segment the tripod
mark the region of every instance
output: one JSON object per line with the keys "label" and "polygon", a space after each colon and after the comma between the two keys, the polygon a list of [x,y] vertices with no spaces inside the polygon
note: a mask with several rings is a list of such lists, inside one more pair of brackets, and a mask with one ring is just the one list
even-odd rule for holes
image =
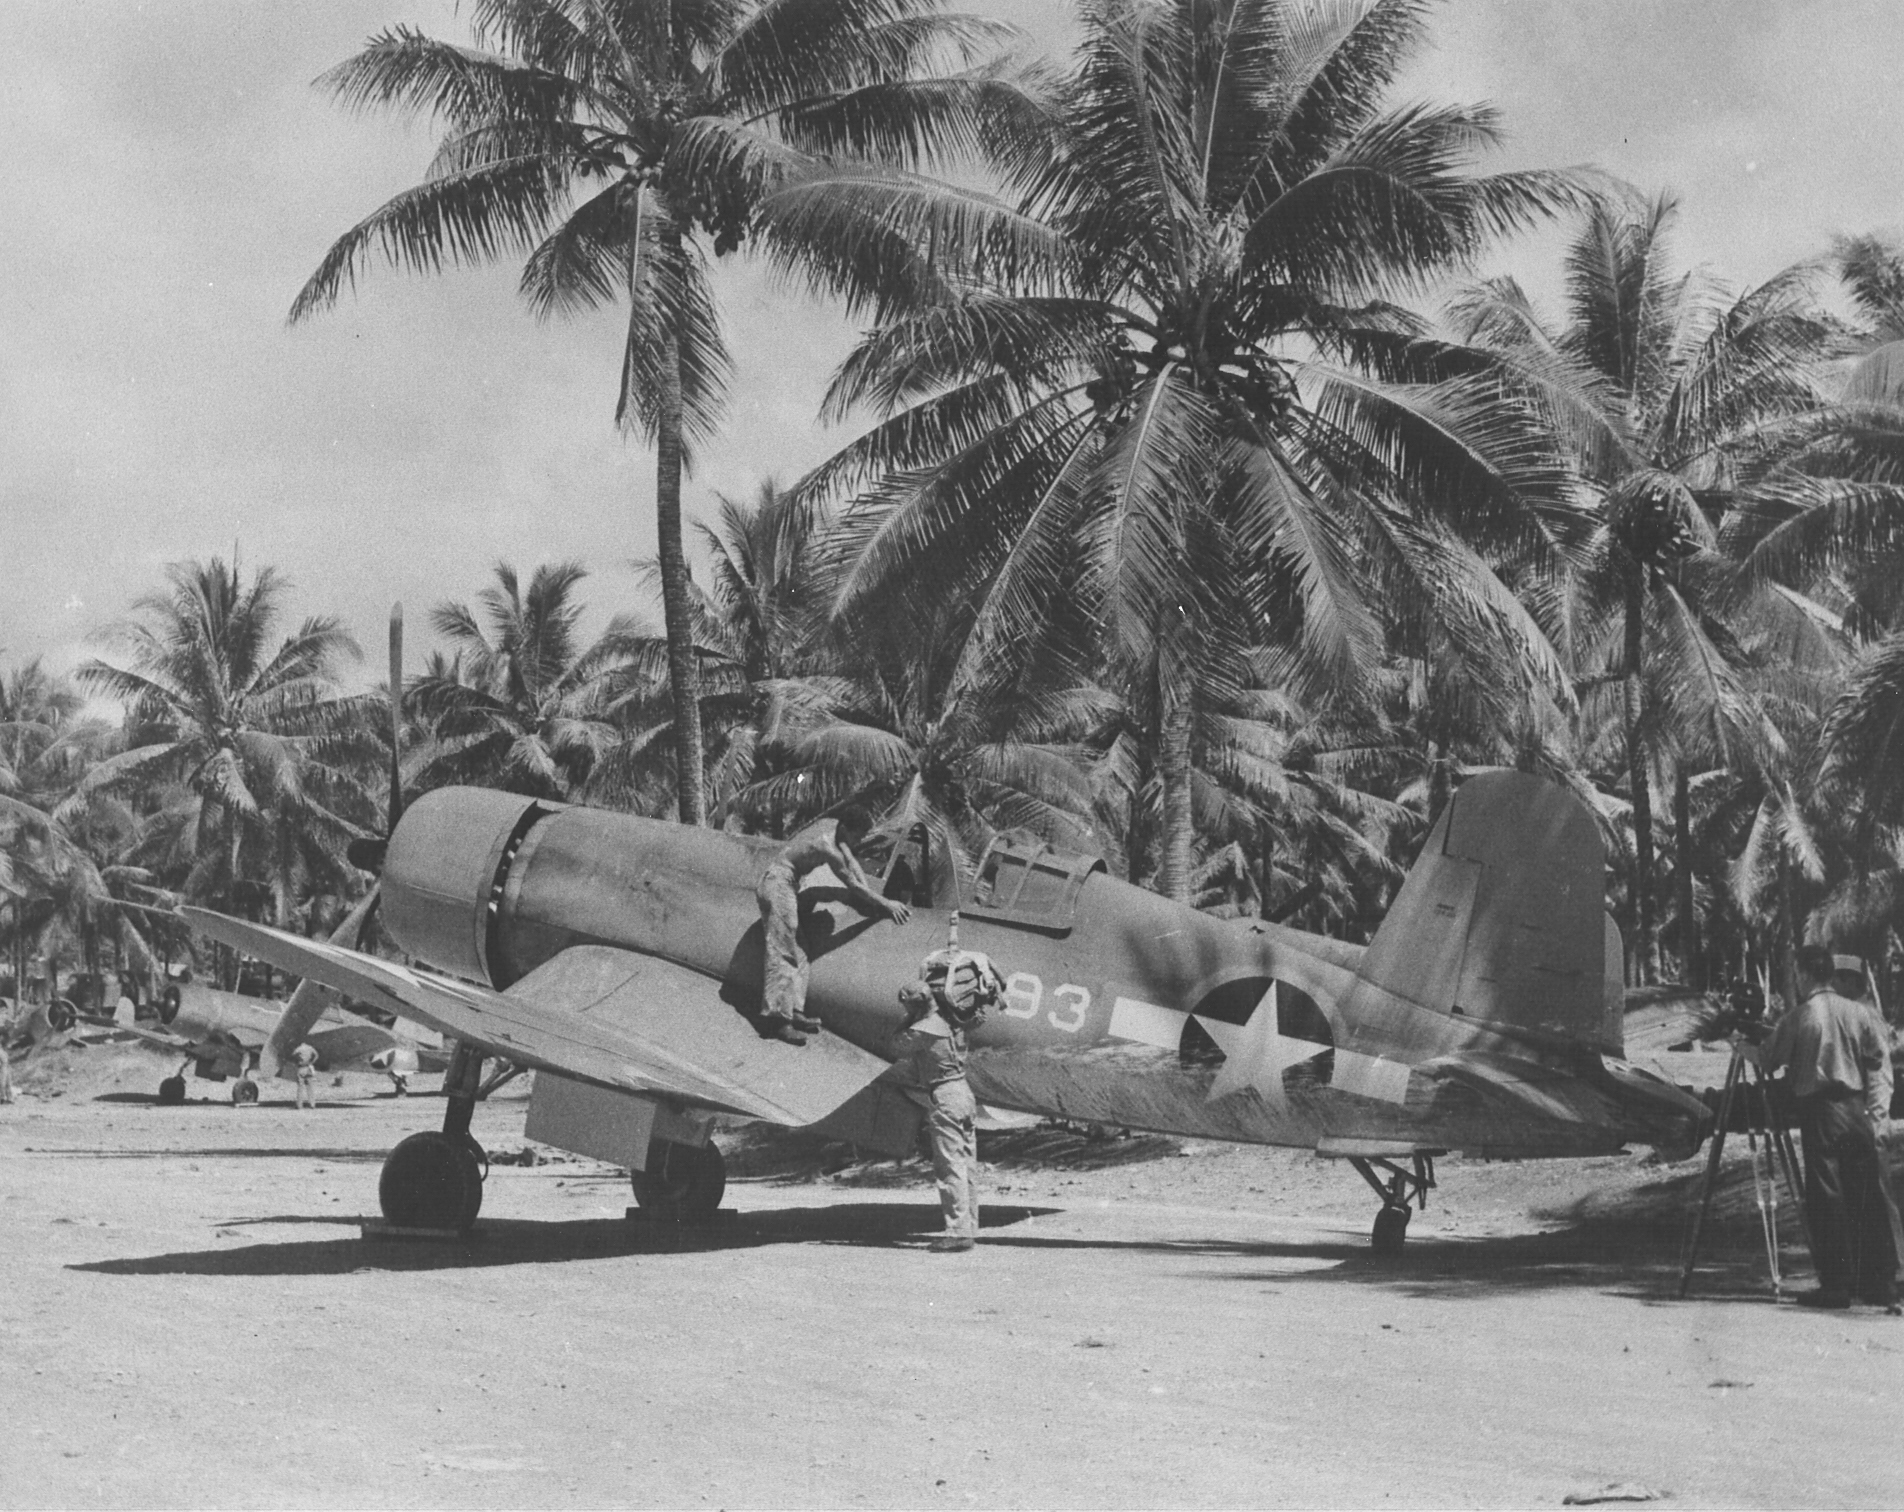
{"label": "tripod", "polygon": [[[1734,1107],[1742,1097],[1755,1194],[1774,1301],[1783,1295],[1778,1233],[1778,1180],[1781,1175],[1810,1241],[1796,1154],[1790,1130],[1774,1115],[1769,1080],[1760,1067],[1747,1061],[1735,1044],[1722,1091],[1699,1202],[1684,1253],[1678,1298],[1687,1298],[1702,1243],[1707,1216],[1722,1165],[1724,1146]],[[1761,1137],[1764,1159],[1761,1166]]]}

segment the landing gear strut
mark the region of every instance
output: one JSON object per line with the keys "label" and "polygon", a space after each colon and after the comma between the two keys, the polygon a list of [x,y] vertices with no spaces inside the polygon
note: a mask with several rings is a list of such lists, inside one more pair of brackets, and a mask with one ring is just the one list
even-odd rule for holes
{"label": "landing gear strut", "polygon": [[447,1103],[442,1132],[423,1132],[404,1138],[385,1161],[379,1183],[380,1206],[386,1220],[395,1227],[466,1230],[472,1226],[480,1210],[488,1164],[487,1155],[469,1133],[475,1101],[480,1088],[481,1054],[460,1043],[453,1055],[444,1082]]}
{"label": "landing gear strut", "polygon": [[[1412,1205],[1426,1210],[1427,1192],[1436,1186],[1432,1153],[1418,1152],[1412,1156],[1412,1170],[1406,1169],[1389,1159],[1380,1157],[1351,1157],[1351,1164],[1382,1200],[1383,1205],[1374,1221],[1371,1238],[1373,1253],[1383,1256],[1399,1256],[1404,1246]],[[1386,1181],[1377,1174],[1376,1167],[1387,1173]]]}

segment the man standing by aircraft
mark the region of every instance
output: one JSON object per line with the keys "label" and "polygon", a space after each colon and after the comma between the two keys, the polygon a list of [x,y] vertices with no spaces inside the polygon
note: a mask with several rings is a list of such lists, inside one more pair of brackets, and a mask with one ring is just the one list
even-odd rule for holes
{"label": "man standing by aircraft", "polygon": [[307,1107],[316,1109],[315,1083],[318,1052],[307,1042],[300,1042],[293,1051],[290,1058],[295,1068],[297,1106],[301,1109]]}
{"label": "man standing by aircraft", "polygon": [[1848,1308],[1853,1298],[1897,1312],[1897,1255],[1893,1238],[1894,1210],[1873,1110],[1888,1107],[1890,1086],[1889,1051],[1868,1009],[1830,989],[1835,961],[1825,946],[1806,945],[1794,956],[1801,1002],[1779,1020],[1756,1055],[1767,1072],[1785,1068],[1787,1088],[1797,1108],[1804,1149],[1807,1207],[1820,1286],[1797,1300],[1803,1305],[1832,1309]]}
{"label": "man standing by aircraft", "polygon": [[930,1246],[937,1252],[960,1252],[974,1248],[978,1226],[976,1130],[976,1102],[965,1075],[966,1032],[1005,989],[1004,979],[987,956],[959,950],[955,945],[926,957],[919,980],[900,990],[900,1001],[907,1011],[908,1026],[894,1037],[893,1048],[902,1076],[928,1099],[926,1123],[945,1230]]}
{"label": "man standing by aircraft", "polygon": [[807,1035],[820,1030],[820,1022],[805,1015],[808,972],[808,959],[799,938],[799,883],[822,866],[829,867],[861,910],[904,925],[911,915],[906,904],[883,897],[870,883],[853,852],[872,827],[868,811],[854,805],[833,819],[821,819],[798,832],[768,866],[756,889],[764,930],[763,994],[761,1016],[762,1032],[792,1044],[805,1044]]}

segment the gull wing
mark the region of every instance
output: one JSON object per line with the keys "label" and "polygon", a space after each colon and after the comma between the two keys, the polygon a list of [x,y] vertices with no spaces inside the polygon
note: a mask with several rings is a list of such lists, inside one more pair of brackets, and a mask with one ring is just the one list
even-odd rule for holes
{"label": "gull wing", "polygon": [[795,1127],[818,1121],[888,1069],[888,1063],[829,1034],[801,1048],[763,1039],[720,995],[720,984],[707,976],[639,953],[602,945],[572,946],[503,992],[196,908],[181,910],[193,928],[241,951],[476,1047],[484,1054],[612,1090],[642,1094]]}

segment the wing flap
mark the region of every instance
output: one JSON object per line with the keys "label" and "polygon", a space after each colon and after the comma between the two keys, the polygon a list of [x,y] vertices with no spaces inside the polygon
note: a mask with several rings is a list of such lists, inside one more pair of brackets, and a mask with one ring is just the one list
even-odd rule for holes
{"label": "wing flap", "polygon": [[509,988],[509,994],[570,1008],[586,1017],[665,1051],[698,1072],[767,1102],[781,1113],[773,1121],[801,1127],[825,1118],[889,1069],[889,1063],[832,1034],[820,1034],[800,1048],[760,1037],[751,1023],[720,997],[720,982],[673,963],[606,945],[579,945],[564,951]]}

